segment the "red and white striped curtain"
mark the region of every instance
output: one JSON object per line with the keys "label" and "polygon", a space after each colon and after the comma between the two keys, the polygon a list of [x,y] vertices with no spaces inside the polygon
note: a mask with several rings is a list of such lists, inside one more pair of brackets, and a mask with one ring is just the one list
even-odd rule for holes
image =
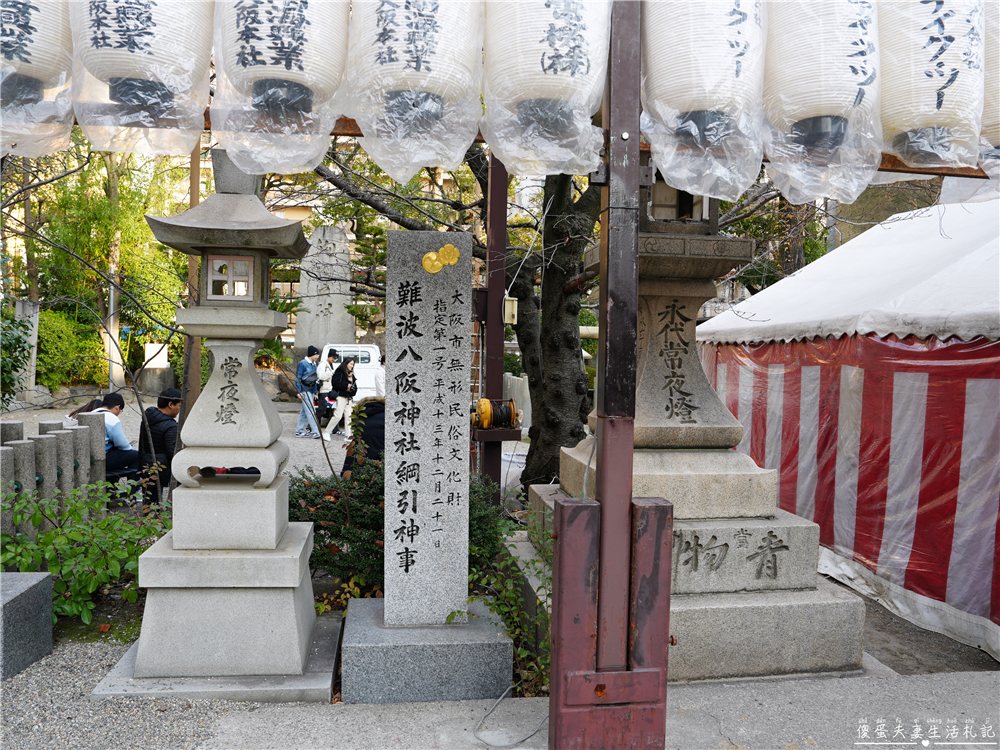
{"label": "red and white striped curtain", "polygon": [[979,338],[971,341],[881,337],[874,334],[788,343],[701,345],[702,364],[722,400],[744,426],[744,437],[737,450],[748,454],[762,467],[779,470],[779,507],[819,524],[821,544],[908,591],[1000,625],[1000,565],[998,517],[1000,502],[1000,342]]}

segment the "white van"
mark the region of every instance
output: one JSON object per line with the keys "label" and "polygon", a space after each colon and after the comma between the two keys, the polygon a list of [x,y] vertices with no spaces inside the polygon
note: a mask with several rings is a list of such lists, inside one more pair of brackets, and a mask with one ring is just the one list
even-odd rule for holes
{"label": "white van", "polygon": [[331,349],[337,350],[339,356],[334,362],[334,370],[347,358],[353,358],[355,362],[354,374],[357,382],[358,390],[354,399],[355,403],[366,397],[376,397],[375,380],[375,373],[380,366],[379,361],[382,353],[377,345],[352,344],[326,344],[323,348],[320,361],[326,361],[328,353]]}

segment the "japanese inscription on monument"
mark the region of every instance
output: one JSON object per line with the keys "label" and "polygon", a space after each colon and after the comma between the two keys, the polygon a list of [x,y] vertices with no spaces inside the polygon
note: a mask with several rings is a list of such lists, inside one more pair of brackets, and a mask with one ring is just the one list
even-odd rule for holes
{"label": "japanese inscription on monument", "polygon": [[451,233],[390,231],[388,241],[386,330],[387,390],[386,396],[385,579],[385,625],[444,625],[451,613],[466,610],[467,594],[469,439],[469,376],[471,364],[471,238]]}

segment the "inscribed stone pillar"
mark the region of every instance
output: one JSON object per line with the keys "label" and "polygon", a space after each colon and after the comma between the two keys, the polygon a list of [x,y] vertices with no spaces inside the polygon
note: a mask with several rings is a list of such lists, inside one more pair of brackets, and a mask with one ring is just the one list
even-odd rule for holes
{"label": "inscribed stone pillar", "polygon": [[307,312],[299,312],[296,317],[295,340],[295,350],[303,354],[310,344],[322,349],[325,344],[352,344],[356,342],[355,319],[346,310],[346,305],[351,304],[350,282],[350,249],[353,236],[339,226],[316,227],[311,236],[309,253],[301,262],[302,269],[299,285],[299,295]]}
{"label": "inscribed stone pillar", "polygon": [[27,300],[15,300],[15,316],[17,320],[26,319],[30,321],[30,329],[27,343],[30,348],[30,355],[25,372],[21,376],[20,385],[21,389],[17,397],[20,402],[34,403],[35,397],[35,386],[37,344],[40,303]]}
{"label": "inscribed stone pillar", "polygon": [[450,614],[467,610],[468,582],[469,379],[471,364],[471,236],[457,233],[390,231],[388,235],[386,351],[385,554],[385,626],[444,625]]}

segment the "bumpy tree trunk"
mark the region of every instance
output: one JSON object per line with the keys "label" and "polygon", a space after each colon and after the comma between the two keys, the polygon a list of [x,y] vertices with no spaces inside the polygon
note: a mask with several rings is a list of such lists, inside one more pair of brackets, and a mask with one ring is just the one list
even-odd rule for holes
{"label": "bumpy tree trunk", "polygon": [[[574,201],[574,183],[569,175],[546,177],[543,205],[548,207],[543,232],[543,254],[518,274],[511,292],[518,300],[518,325],[515,329],[529,383],[533,417],[529,433],[531,443],[522,475],[522,484],[545,483],[558,475],[560,447],[574,445],[585,437],[584,425],[590,408],[579,337],[580,289],[568,283],[582,272],[583,253],[592,237],[600,205],[599,190],[586,190]],[[535,268],[541,277],[541,301],[534,293]],[[518,266],[512,261],[508,266],[511,271]]]}

